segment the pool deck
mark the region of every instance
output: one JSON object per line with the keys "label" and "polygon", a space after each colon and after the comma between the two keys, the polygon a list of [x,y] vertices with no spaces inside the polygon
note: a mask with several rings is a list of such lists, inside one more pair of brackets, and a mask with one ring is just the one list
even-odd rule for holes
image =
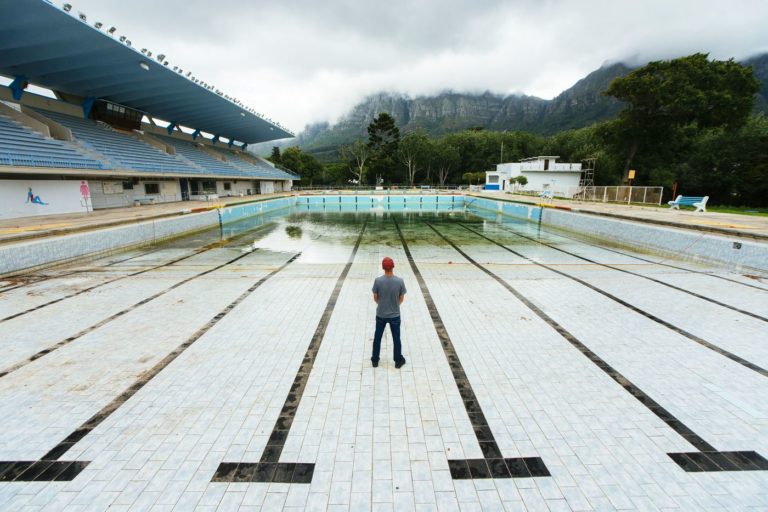
{"label": "pool deck", "polygon": [[212,209],[224,205],[229,205],[250,201],[271,199],[291,194],[276,193],[252,196],[219,198],[215,201],[189,201],[96,210],[88,213],[61,214],[0,220],[0,244],[85,231],[150,220],[170,217]]}
{"label": "pool deck", "polygon": [[645,222],[684,229],[692,229],[709,232],[751,238],[768,241],[768,216],[747,215],[715,212],[695,212],[691,209],[683,210],[674,210],[664,207],[630,205],[614,203],[597,203],[555,199],[544,202],[536,197],[514,194],[484,192],[476,195],[493,199],[506,200],[530,204],[535,204],[577,212],[614,217],[634,221]]}
{"label": "pool deck", "polygon": [[[103,228],[117,225],[168,217],[215,208],[219,206],[286,196],[293,193],[279,193],[275,194],[225,198],[212,202],[192,201],[99,210],[86,214],[67,214],[0,220],[0,244]],[[506,200],[529,204],[541,204],[545,206],[584,213],[600,215],[685,229],[692,229],[768,241],[768,217],[713,212],[699,213],[685,210],[675,211],[664,208],[646,207],[632,205],[555,200],[544,203],[530,196],[485,192],[477,195],[493,199]]]}
{"label": "pool deck", "polygon": [[[341,225],[337,217],[286,220],[224,245],[199,236],[51,272],[37,281],[0,289],[0,414],[0,510],[243,510],[399,511],[530,510],[768,510],[768,375],[768,282],[704,266],[668,267],[520,224],[500,225],[450,217],[405,216],[374,215]],[[393,257],[409,291],[402,308],[405,366],[398,370],[388,356],[393,348],[387,332],[378,369],[369,363],[375,312],[369,289],[384,255]]]}

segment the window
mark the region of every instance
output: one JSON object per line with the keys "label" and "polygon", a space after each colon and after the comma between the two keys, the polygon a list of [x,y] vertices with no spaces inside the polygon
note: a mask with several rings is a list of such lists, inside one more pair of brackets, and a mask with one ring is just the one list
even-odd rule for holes
{"label": "window", "polygon": [[146,183],[144,184],[145,192],[148,195],[155,195],[160,194],[160,187],[159,183]]}
{"label": "window", "polygon": [[216,182],[213,180],[203,180],[202,183],[203,189],[203,193],[210,194],[215,194],[217,190],[216,186]]}
{"label": "window", "polygon": [[231,183],[227,182],[226,181],[223,185],[224,190],[227,191],[231,191]]}
{"label": "window", "polygon": [[488,175],[488,183],[493,184],[498,184],[499,182],[499,176],[497,175]]}
{"label": "window", "polygon": [[133,183],[130,181],[124,181],[123,180],[122,185],[123,190],[133,190]]}

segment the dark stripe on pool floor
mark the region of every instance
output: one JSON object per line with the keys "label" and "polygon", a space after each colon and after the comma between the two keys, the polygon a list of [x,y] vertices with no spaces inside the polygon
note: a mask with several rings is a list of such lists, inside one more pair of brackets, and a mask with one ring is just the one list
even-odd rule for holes
{"label": "dark stripe on pool floor", "polygon": [[83,289],[28,309],[11,315],[4,318],[0,319],[0,323],[5,322],[55,304],[112,283],[131,277],[139,275],[174,264],[210,250],[207,247],[200,250],[196,250],[190,254],[186,255],[163,264],[147,268],[142,270],[117,277]]}
{"label": "dark stripe on pool floor", "polygon": [[670,284],[655,278],[608,264],[599,262],[576,254],[534,238],[519,233],[503,226],[498,226],[503,230],[525,239],[532,241],[584,261],[600,266],[645,279],[675,290],[679,291],[698,298],[717,305],[754,318],[764,322],[768,322],[768,318],[762,316],[730,305],[675,285]]}
{"label": "dark stripe on pool floor", "polygon": [[[738,453],[744,455],[744,458],[758,461],[749,465],[743,464],[739,466],[734,465],[735,469],[725,469],[715,464],[709,467],[706,471],[725,471],[762,469],[762,466],[768,467],[768,461],[755,452],[720,452],[659,404],[632,382],[592,351],[583,343],[503,279],[477,262],[450,240],[443,235],[429,223],[424,223],[429,227],[441,238],[473,265],[496,281],[556,331],[594,364],[620,385],[635,398],[699,451],[694,453],[704,453],[708,456],[715,454],[722,454],[727,458],[728,454]],[[691,471],[688,467],[680,464],[680,460],[687,460],[688,452],[685,457],[679,457],[675,454],[667,454],[686,471]],[[700,471],[705,471],[698,466]]]}
{"label": "dark stripe on pool floor", "polygon": [[[257,230],[245,232],[220,241],[208,244],[195,250],[191,253],[187,255],[162,264],[124,275],[91,286],[70,294],[31,308],[0,319],[0,323],[13,319],[74,297],[93,290],[100,287],[128,278],[143,274],[147,272],[169,266],[192,257],[206,252],[216,248],[220,248],[243,237],[254,233]],[[155,251],[148,251],[148,254]]]}
{"label": "dark stripe on pool floor", "polygon": [[[90,461],[63,461],[59,460],[68,450],[105,420],[125,403],[180,355],[199,339],[259,287],[297,259],[301,253],[297,253],[279,267],[260,279],[213,317],[202,327],[148,371],[144,373],[127,389],[85,422],[37,461],[0,461],[0,481],[18,481],[71,480],[88,465]],[[40,472],[32,469],[33,465],[36,469],[46,465],[47,469]],[[61,468],[61,472],[51,475],[56,470],[51,468]]]}
{"label": "dark stripe on pool floor", "polygon": [[755,285],[709,272],[702,271],[684,267],[681,267],[660,261],[656,261],[620,251],[619,250],[596,244],[560,233],[550,233],[553,235],[580,243],[589,246],[594,247],[617,254],[660,266],[666,267],[711,277],[726,281],[743,286],[760,290],[764,292],[768,292],[768,288]]}
{"label": "dark stripe on pool floor", "polygon": [[396,219],[392,217],[409,264],[415,276],[431,317],[436,332],[462,399],[466,411],[483,454],[484,458],[480,459],[448,460],[449,468],[453,479],[508,478],[517,478],[551,476],[543,460],[537,457],[527,458],[504,458],[498,445],[461,363],[451,339],[424,280],[413,258],[401,229]]}
{"label": "dark stripe on pool floor", "polygon": [[456,224],[482,238],[515,255],[533,264],[551,271],[576,282],[655,322],[719,354],[724,356],[741,365],[768,378],[768,370],[761,367],[716,345],[682,329],[611,294],[581,279],[547,265],[536,261],[477,231],[462,223],[445,223],[449,224]]}
{"label": "dark stripe on pool floor", "polygon": [[[21,273],[3,277],[3,279],[34,279],[21,284],[14,285],[4,288],[0,288],[0,293],[3,293],[53,279],[65,277],[76,274],[83,274],[94,273],[91,268],[72,270],[61,274],[47,275],[38,275]],[[154,249],[126,258],[112,262],[108,264],[96,267],[97,268],[105,268],[114,266],[129,260],[144,256],[162,249]],[[56,264],[51,265],[56,267]]]}
{"label": "dark stripe on pool floor", "polygon": [[211,480],[213,482],[242,482],[311,483],[314,470],[314,463],[284,463],[279,460],[303,395],[307,383],[341,290],[360,246],[368,221],[367,216],[346,265],[338,278],[297,372],[288,394],[265,447],[259,462],[221,462]]}
{"label": "dark stripe on pool floor", "polygon": [[34,354],[28,358],[7,368],[0,372],[0,379],[5,376],[66,345],[120,317],[148,303],[193,280],[232,264],[254,252],[247,252],[236,257],[226,262],[182,280],[169,287],[146,298],[100,321],[61,341]]}

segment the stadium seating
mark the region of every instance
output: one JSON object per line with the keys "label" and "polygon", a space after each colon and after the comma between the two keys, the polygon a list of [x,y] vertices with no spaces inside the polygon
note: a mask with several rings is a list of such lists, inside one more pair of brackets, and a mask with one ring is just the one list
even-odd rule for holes
{"label": "stadium seating", "polygon": [[73,146],[67,142],[51,139],[31,129],[4,115],[0,115],[0,165],[10,165],[22,167],[43,167],[66,168],[102,169],[106,167],[100,162],[81,153]]}
{"label": "stadium seating", "polygon": [[187,162],[166,153],[132,136],[112,130],[104,125],[88,119],[78,118],[63,114],[46,111],[39,111],[40,114],[70,129],[75,137],[86,146],[102,154],[112,161],[114,167],[143,171],[157,171],[167,173],[204,174],[204,170],[191,162]]}
{"label": "stadium seating", "polygon": [[[31,130],[8,117],[0,115],[0,165],[96,169],[126,169],[190,175],[213,175],[249,179],[272,179],[279,180],[298,179],[293,175],[274,167],[256,157],[249,158],[223,148],[210,146],[209,150],[219,153],[223,160],[218,159],[192,142],[176,137],[150,134],[155,139],[176,149],[176,155],[168,154],[136,137],[112,129],[103,123],[45,110],[37,110],[37,112],[69,129],[82,148],[73,143],[51,139]],[[103,157],[103,163],[86,155],[83,147]]]}
{"label": "stadium seating", "polygon": [[230,176],[235,175],[246,175],[246,173],[238,168],[233,166],[226,162],[217,159],[198,147],[192,142],[176,138],[154,135],[152,136],[166,144],[172,145],[176,150],[178,155],[182,156],[204,169],[210,173],[226,175]]}
{"label": "stadium seating", "polygon": [[254,157],[255,162],[239,155],[235,152],[229,151],[218,148],[216,150],[226,158],[228,162],[246,172],[255,173],[259,176],[277,179],[296,179],[296,177],[291,176],[287,173],[268,164],[261,161],[258,158]]}

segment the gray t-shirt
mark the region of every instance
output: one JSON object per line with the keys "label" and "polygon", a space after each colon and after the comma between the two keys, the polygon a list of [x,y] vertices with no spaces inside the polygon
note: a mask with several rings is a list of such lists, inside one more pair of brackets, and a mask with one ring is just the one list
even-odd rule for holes
{"label": "gray t-shirt", "polygon": [[371,291],[378,294],[378,303],[376,316],[382,318],[393,318],[400,316],[399,297],[407,292],[402,278],[393,275],[391,276],[383,275],[376,278]]}

